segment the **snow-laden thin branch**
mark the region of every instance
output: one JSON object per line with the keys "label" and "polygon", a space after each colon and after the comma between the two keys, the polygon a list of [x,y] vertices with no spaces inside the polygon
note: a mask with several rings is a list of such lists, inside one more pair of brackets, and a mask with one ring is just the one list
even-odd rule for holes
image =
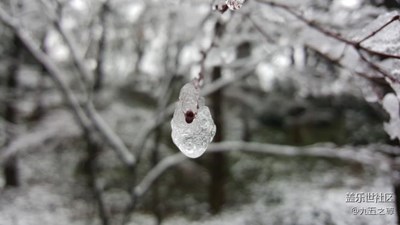
{"label": "snow-laden thin branch", "polygon": [[21,41],[27,49],[35,58],[47,71],[51,76],[52,79],[61,92],[73,111],[81,127],[85,129],[90,129],[89,121],[84,112],[80,106],[77,99],[62,78],[61,74],[62,74],[61,70],[53,63],[49,57],[40,50],[38,46],[33,40],[30,35],[19,26],[19,24],[2,9],[0,7],[0,20],[6,25],[11,28]]}
{"label": "snow-laden thin branch", "polygon": [[360,44],[369,39],[381,31],[386,27],[392,23],[396,21],[400,21],[400,14],[393,17],[388,21],[377,29],[373,31],[365,37],[360,40],[352,40],[345,37],[339,33],[330,30],[318,25],[313,21],[308,19],[300,13],[299,13],[290,6],[280,3],[262,0],[255,0],[262,4],[270,5],[272,7],[280,8],[306,24],[308,26],[323,34],[336,40],[347,45],[351,46],[361,54],[362,60],[368,64],[371,68],[377,71],[392,81],[400,82],[397,78],[388,73],[387,73],[371,62],[364,57],[360,51],[366,52],[370,55],[378,56],[384,58],[400,59],[400,55],[383,52],[374,50],[364,46]]}
{"label": "snow-laden thin branch", "polygon": [[215,143],[209,146],[209,152],[218,152],[222,151],[226,152],[235,151],[240,151],[256,153],[260,153],[268,155],[277,155],[293,157],[294,156],[304,156],[333,159],[336,159],[377,167],[384,170],[388,169],[387,166],[387,162],[389,159],[382,154],[378,152],[371,150],[371,146],[362,147],[360,148],[347,146],[341,147],[334,147],[331,145],[314,145],[302,147],[291,146],[251,142],[233,141],[226,141],[228,142]]}
{"label": "snow-laden thin branch", "polygon": [[52,140],[58,139],[62,139],[62,140],[80,136],[81,134],[78,128],[72,121],[70,116],[64,115],[66,114],[57,110],[52,116],[46,116],[44,120],[39,123],[41,124],[33,130],[26,133],[21,134],[14,139],[6,146],[0,150],[0,165],[7,161],[7,159],[17,154],[21,154],[21,153],[31,149],[36,149],[46,143]]}
{"label": "snow-laden thin branch", "polygon": [[[121,139],[116,135],[114,131],[107,126],[104,120],[100,119],[101,118],[96,112],[94,108],[87,111],[91,114],[86,114],[80,105],[77,99],[62,77],[62,72],[54,62],[45,54],[40,50],[38,46],[26,31],[21,28],[3,9],[0,9],[0,20],[6,25],[12,29],[27,49],[34,57],[46,70],[64,96],[73,111],[80,126],[86,131],[92,131],[92,125],[94,125],[103,136],[117,154],[121,160],[129,166],[133,166],[136,160],[134,155],[130,152]],[[97,117],[95,118],[89,118],[94,115]]]}
{"label": "snow-laden thin branch", "polygon": [[[296,157],[301,156],[341,160],[352,163],[371,166],[384,171],[390,171],[390,158],[380,152],[385,152],[386,147],[392,152],[394,147],[390,146],[380,145],[373,145],[362,147],[351,147],[353,146],[336,147],[330,144],[322,144],[300,147],[292,146],[261,143],[237,141],[224,141],[226,142],[211,143],[205,153],[207,154],[217,152],[231,152],[238,151],[263,154],[267,156],[279,156]],[[154,181],[155,181],[168,169],[188,159],[188,158],[179,153],[166,157],[154,167],[153,167],[136,187],[134,192],[135,196],[135,199],[145,194],[150,188]]]}
{"label": "snow-laden thin branch", "polygon": [[132,154],[123,142],[112,129],[97,112],[92,104],[87,104],[85,109],[86,109],[88,115],[94,126],[105,139],[106,139],[113,149],[115,149],[119,157],[125,164],[129,166],[133,166],[135,164],[136,160],[135,156]]}
{"label": "snow-laden thin branch", "polygon": [[251,16],[250,14],[246,14],[245,17],[246,18],[251,22],[254,28],[256,28],[261,35],[265,38],[267,42],[271,43],[275,43],[277,41],[275,40],[258,24],[257,23]]}
{"label": "snow-laden thin branch", "polygon": [[134,191],[134,195],[137,197],[141,197],[150,187],[165,171],[171,167],[176,165],[188,159],[188,157],[187,157],[181,153],[178,153],[167,157],[162,160],[154,167],[150,170],[139,184],[135,187]]}
{"label": "snow-laden thin branch", "polygon": [[73,39],[72,35],[63,28],[60,21],[56,19],[55,26],[57,30],[60,34],[65,42],[71,54],[73,61],[73,62],[78,69],[81,76],[80,77],[86,86],[90,86],[90,79],[94,76],[92,76],[90,71],[87,67],[84,59],[78,51],[79,48],[74,44],[76,43]]}

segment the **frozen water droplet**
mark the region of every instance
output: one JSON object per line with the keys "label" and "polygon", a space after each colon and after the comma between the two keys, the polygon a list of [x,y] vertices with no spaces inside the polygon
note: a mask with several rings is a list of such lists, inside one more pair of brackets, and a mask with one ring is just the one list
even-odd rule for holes
{"label": "frozen water droplet", "polygon": [[245,1],[246,0],[226,0],[226,4],[230,10],[236,10],[240,9]]}
{"label": "frozen water droplet", "polygon": [[[201,156],[206,150],[209,144],[212,140],[216,132],[216,127],[211,116],[209,108],[204,105],[204,99],[200,95],[199,89],[192,82],[183,86],[181,90],[178,103],[176,103],[175,111],[171,122],[172,134],[172,140],[182,153],[191,158],[196,158]],[[192,112],[194,114],[194,118],[187,118],[192,116]]]}

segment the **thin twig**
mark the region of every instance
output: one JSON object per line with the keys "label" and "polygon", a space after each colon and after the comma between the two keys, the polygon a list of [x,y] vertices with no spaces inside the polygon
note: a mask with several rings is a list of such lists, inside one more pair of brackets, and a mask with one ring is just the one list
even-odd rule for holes
{"label": "thin twig", "polygon": [[400,16],[398,15],[396,16],[395,16],[390,20],[388,22],[381,26],[376,30],[372,32],[361,40],[357,42],[360,44],[365,41],[372,37],[382,30],[395,21],[400,19]]}
{"label": "thin twig", "polygon": [[[72,35],[64,29],[61,22],[62,14],[62,8],[63,6],[59,3],[58,2],[56,11],[55,16],[54,18],[51,18],[54,25],[54,26],[61,36],[66,44],[71,54],[73,62],[78,69],[79,70],[80,78],[82,79],[84,86],[85,87],[90,85],[90,79],[94,78],[93,77],[92,74],[89,69],[85,64],[85,60],[79,50],[80,48],[75,44],[77,43],[74,39]],[[84,88],[84,91],[87,91],[87,88]]]}
{"label": "thin twig", "polygon": [[111,146],[116,152],[119,157],[128,167],[132,167],[136,162],[136,158],[129,150],[123,142],[117,135],[108,125],[95,109],[93,105],[94,104],[86,104],[86,105],[85,109],[88,115],[94,126],[99,132],[108,142]]}
{"label": "thin twig", "polygon": [[276,41],[266,32],[265,32],[263,28],[261,28],[251,16],[250,14],[246,14],[245,17],[252,23],[253,27],[255,27],[259,32],[267,41],[271,43],[275,43]]}

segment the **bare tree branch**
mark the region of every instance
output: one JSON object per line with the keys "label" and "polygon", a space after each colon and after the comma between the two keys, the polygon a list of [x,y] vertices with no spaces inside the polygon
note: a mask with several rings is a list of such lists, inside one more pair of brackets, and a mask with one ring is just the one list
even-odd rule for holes
{"label": "bare tree branch", "polygon": [[46,116],[43,121],[40,122],[40,125],[33,130],[18,136],[6,147],[0,151],[0,164],[4,163],[7,159],[17,154],[20,154],[24,151],[35,148],[42,145],[50,140],[59,139],[63,139],[77,137],[82,134],[81,133],[76,125],[71,124],[71,117],[62,116],[63,112],[56,111],[53,116]]}
{"label": "bare tree branch", "polygon": [[36,60],[43,65],[43,66],[51,76],[51,77],[60,90],[70,106],[74,113],[76,117],[79,124],[85,129],[90,129],[89,121],[79,104],[78,101],[61,77],[62,72],[51,60],[48,56],[41,51],[38,46],[33,40],[28,33],[21,28],[18,23],[11,18],[3,9],[0,9],[0,20],[6,25],[11,28],[22,42],[29,52],[34,56]]}
{"label": "bare tree branch", "polygon": [[180,153],[178,153],[167,157],[162,160],[154,167],[150,170],[139,184],[135,187],[134,191],[134,195],[137,197],[141,197],[144,193],[148,191],[150,187],[165,171],[171,167],[176,165],[188,159],[187,157]]}
{"label": "bare tree branch", "polygon": [[[306,24],[310,27],[316,30],[321,33],[326,35],[338,41],[346,44],[355,48],[358,52],[361,51],[367,52],[368,54],[386,58],[400,59],[400,55],[392,54],[376,51],[372,49],[362,46],[361,43],[366,40],[370,38],[390,24],[395,21],[400,21],[400,15],[395,16],[389,21],[376,30],[359,41],[354,41],[346,38],[339,33],[331,31],[322,27],[318,25],[313,21],[309,20],[299,13],[297,12],[289,6],[284,4],[273,2],[261,0],[255,0],[262,4],[270,5],[272,7],[276,7],[282,9]],[[400,82],[397,78],[388,73],[382,73],[381,69],[377,70],[384,76],[388,78],[392,81]],[[364,58],[362,59],[370,65],[370,66],[375,67]]]}
{"label": "bare tree branch", "polygon": [[245,17],[246,18],[251,22],[254,28],[259,31],[264,38],[270,43],[275,43],[276,41],[266,32],[264,30],[251,16],[250,14],[246,14]]}
{"label": "bare tree branch", "polygon": [[[223,141],[225,142],[213,143],[210,144],[206,153],[242,151],[252,153],[258,153],[270,156],[285,156],[290,157],[303,156],[320,158],[341,160],[352,163],[357,163],[363,165],[371,166],[384,171],[389,171],[391,159],[377,150],[384,152],[388,149],[388,151],[393,152],[393,146],[379,145],[373,145],[362,147],[351,147],[353,146],[336,147],[331,144],[323,144],[300,147],[292,146],[250,142],[236,141]],[[160,161],[159,164],[151,169],[136,187],[134,193],[136,198],[143,196],[149,189],[155,180],[156,180],[168,169],[184,161],[190,159],[179,153],[167,157]]]}
{"label": "bare tree branch", "polygon": [[95,107],[91,104],[87,104],[85,108],[90,119],[92,121],[94,126],[99,132],[108,142],[111,146],[115,150],[119,157],[124,163],[130,167],[134,165],[136,163],[136,159],[135,157],[129,150],[123,142],[108,125],[104,120],[98,113],[94,108]]}
{"label": "bare tree branch", "polygon": [[[90,86],[90,81],[93,77],[91,72],[84,62],[85,62],[83,55],[79,50],[80,48],[76,45],[76,41],[74,40],[72,35],[64,29],[61,22],[62,12],[62,4],[57,4],[58,9],[55,11],[59,13],[54,13],[55,17],[51,18],[55,28],[56,28],[66,44],[72,56],[72,58],[73,62],[78,69],[79,71],[80,77],[85,85],[86,86]],[[84,91],[86,90],[85,88]]]}
{"label": "bare tree branch", "polygon": [[[87,111],[91,114],[85,114],[85,112],[82,108],[71,90],[62,78],[62,72],[52,60],[38,48],[36,44],[26,31],[25,31],[2,9],[0,9],[0,20],[14,31],[27,49],[34,57],[44,67],[58,87],[67,101],[73,111],[76,118],[82,128],[86,131],[92,131],[92,123],[103,136],[115,151],[119,157],[126,165],[130,167],[134,165],[136,160],[134,155],[130,152],[123,142],[96,112],[94,109],[89,106]],[[91,116],[95,116],[95,118],[90,118]]]}

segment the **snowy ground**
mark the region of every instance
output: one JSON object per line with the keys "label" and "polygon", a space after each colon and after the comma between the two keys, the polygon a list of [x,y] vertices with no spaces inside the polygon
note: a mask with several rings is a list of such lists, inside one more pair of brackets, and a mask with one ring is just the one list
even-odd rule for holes
{"label": "snowy ground", "polygon": [[[232,176],[229,184],[241,181],[253,180],[248,186],[248,193],[244,193],[241,197],[246,199],[246,203],[231,206],[219,215],[213,216],[200,212],[196,220],[190,219],[183,213],[177,213],[165,219],[163,224],[172,225],[219,225],[223,224],[236,225],[246,224],[253,225],[292,225],[321,225],[325,224],[350,225],[373,225],[380,224],[395,225],[395,216],[389,214],[386,210],[394,207],[393,203],[347,203],[346,199],[349,192],[358,193],[391,193],[390,177],[386,174],[377,172],[367,168],[362,173],[352,172],[357,168],[348,167],[344,168],[334,167],[328,161],[318,160],[311,163],[302,159],[278,160],[272,157],[266,158],[260,158],[256,156],[232,155],[238,159],[231,167]],[[0,225],[67,225],[100,224],[96,212],[96,207],[90,199],[87,189],[83,185],[82,178],[76,174],[76,169],[84,154],[82,150],[76,149],[78,144],[73,139],[60,144],[53,148],[46,147],[21,155],[20,162],[22,186],[18,188],[0,190]],[[133,215],[131,225],[155,224],[154,216],[138,212]],[[352,210],[356,209],[358,214],[367,207],[385,208],[385,215],[355,215]],[[124,199],[123,195],[117,193],[108,195],[113,205],[121,206]],[[0,184],[4,182],[0,178]]]}
{"label": "snowy ground", "polygon": [[[185,224],[202,225],[214,225],[228,224],[232,225],[249,224],[263,225],[268,224],[289,224],[308,225],[335,224],[339,225],[352,224],[384,224],[388,225],[395,224],[395,215],[353,215],[352,208],[356,207],[360,210],[367,207],[386,208],[395,207],[390,203],[369,204],[357,203],[346,203],[347,192],[374,192],[391,193],[390,181],[386,176],[375,180],[368,185],[353,188],[337,187],[330,188],[299,181],[275,181],[271,184],[256,184],[252,186],[252,202],[241,206],[234,207],[217,216],[204,216],[196,221],[192,221],[179,214],[167,219],[164,224],[176,225]],[[2,190],[0,198],[0,225],[37,225],[98,224],[94,206],[84,199],[84,190],[71,179],[72,175],[60,166],[49,167],[44,164],[57,162],[54,157],[64,163],[69,160],[68,153],[64,152],[62,156],[49,152],[35,155],[23,159],[31,163],[24,163],[23,167],[30,167],[34,172],[35,177],[29,178],[21,188]],[[154,218],[150,215],[135,213],[132,218],[132,224],[155,224]],[[43,170],[46,168],[55,168],[51,171]],[[28,168],[24,168],[23,171],[29,171]],[[323,174],[327,177],[333,175]],[[52,177],[56,179],[49,180]],[[59,176],[55,177],[58,172]]]}

